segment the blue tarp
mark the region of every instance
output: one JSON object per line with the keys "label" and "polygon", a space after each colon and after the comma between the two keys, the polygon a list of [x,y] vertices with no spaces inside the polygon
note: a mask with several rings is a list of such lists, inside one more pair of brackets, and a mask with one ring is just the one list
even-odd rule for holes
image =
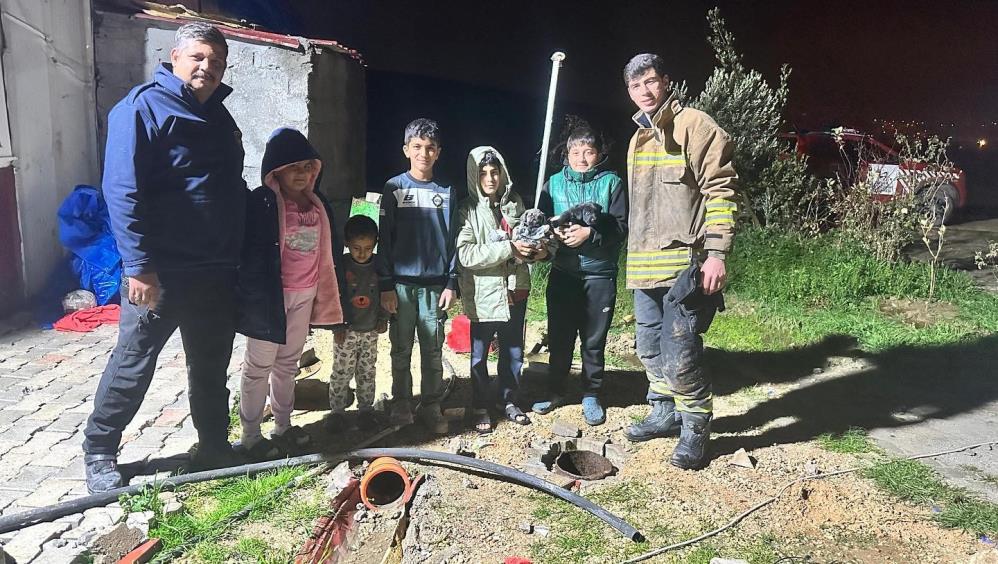
{"label": "blue tarp", "polygon": [[79,283],[79,287],[94,293],[98,305],[104,305],[116,299],[121,283],[122,272],[121,259],[111,232],[107,207],[98,190],[92,186],[78,185],[58,209],[60,241],[72,254],[71,265]]}

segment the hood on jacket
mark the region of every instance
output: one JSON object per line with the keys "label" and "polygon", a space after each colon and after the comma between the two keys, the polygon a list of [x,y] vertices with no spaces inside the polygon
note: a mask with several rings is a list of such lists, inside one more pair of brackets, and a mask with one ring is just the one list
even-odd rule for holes
{"label": "hood on jacket", "polygon": [[312,160],[315,167],[308,192],[314,191],[321,171],[321,158],[314,148],[302,133],[292,128],[279,128],[273,132],[267,142],[261,168],[262,183],[273,190],[279,190],[276,180],[273,176],[273,173],[287,166],[300,161]]}
{"label": "hood on jacket", "polygon": [[513,182],[503,156],[498,150],[490,146],[480,146],[472,149],[469,154],[467,162],[467,183],[469,195],[475,194],[480,202],[489,199],[482,190],[480,182],[479,163],[485,154],[490,151],[494,153],[500,162],[503,172],[502,177],[504,184],[499,187],[499,203],[503,203],[507,202],[512,192]]}

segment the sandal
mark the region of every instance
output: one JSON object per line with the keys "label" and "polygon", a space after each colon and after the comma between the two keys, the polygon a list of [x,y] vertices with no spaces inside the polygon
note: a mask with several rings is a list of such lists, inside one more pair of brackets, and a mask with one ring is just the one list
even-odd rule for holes
{"label": "sandal", "polygon": [[493,430],[491,417],[486,409],[477,409],[473,411],[475,424],[473,428],[481,435],[486,435],[491,434]]}
{"label": "sandal", "polygon": [[522,426],[530,425],[531,421],[523,411],[513,403],[508,403],[503,410],[507,419],[512,422]]}

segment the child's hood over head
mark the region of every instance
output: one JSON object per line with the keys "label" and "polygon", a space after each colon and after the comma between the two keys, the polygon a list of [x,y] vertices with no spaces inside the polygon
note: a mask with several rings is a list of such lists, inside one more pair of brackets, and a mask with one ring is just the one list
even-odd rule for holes
{"label": "child's hood over head", "polygon": [[318,153],[301,132],[291,128],[279,128],[273,132],[267,142],[261,168],[262,183],[275,191],[279,189],[274,173],[293,164],[304,161],[311,161],[313,165],[307,191],[314,191],[321,172],[321,159]]}
{"label": "child's hood over head", "polygon": [[467,162],[467,183],[469,194],[473,193],[477,195],[480,200],[489,198],[483,191],[481,184],[481,162],[488,153],[492,153],[499,163],[502,170],[497,200],[501,202],[507,202],[512,192],[513,182],[502,154],[492,146],[479,146],[470,151]]}

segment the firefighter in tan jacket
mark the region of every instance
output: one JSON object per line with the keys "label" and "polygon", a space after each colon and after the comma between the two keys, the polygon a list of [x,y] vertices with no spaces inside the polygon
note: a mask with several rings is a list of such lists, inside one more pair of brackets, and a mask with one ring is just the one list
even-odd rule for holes
{"label": "firefighter in tan jacket", "polygon": [[631,441],[643,441],[673,433],[678,426],[681,438],[669,462],[683,469],[700,469],[709,461],[707,452],[712,414],[712,384],[702,368],[703,334],[709,327],[716,311],[724,310],[722,292],[725,282],[725,258],[732,245],[735,212],[734,193],[738,178],[731,161],[733,148],[730,137],[707,114],[695,109],[683,108],[670,93],[670,83],[661,58],[650,53],[635,56],[623,70],[630,98],[640,110],[633,117],[639,128],[630,141],[628,152],[629,204],[629,233],[626,268],[627,287],[634,290],[634,308],[637,324],[637,350],[650,380],[647,398],[653,409],[645,419],[629,427],[625,433]]}

